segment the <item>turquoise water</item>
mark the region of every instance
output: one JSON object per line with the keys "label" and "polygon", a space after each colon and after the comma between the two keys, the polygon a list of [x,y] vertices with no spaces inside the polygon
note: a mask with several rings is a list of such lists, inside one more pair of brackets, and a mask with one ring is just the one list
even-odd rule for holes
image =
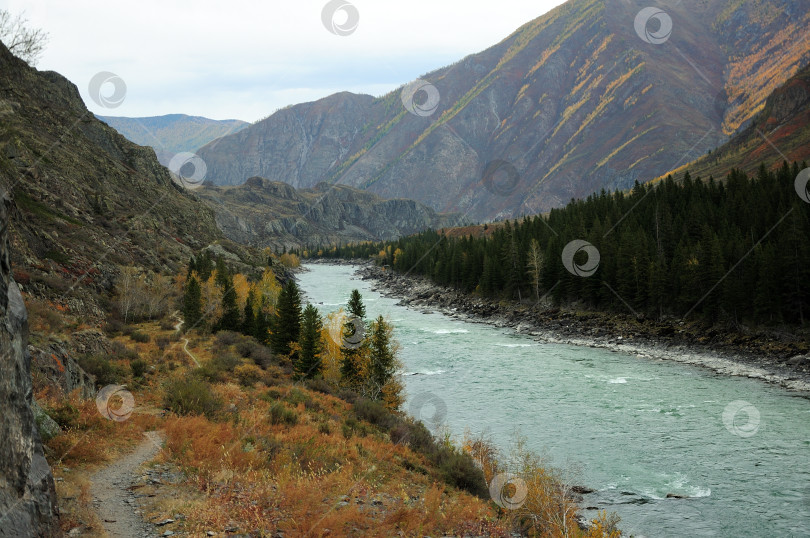
{"label": "turquoise water", "polygon": [[[405,368],[406,408],[432,428],[439,417],[459,437],[466,430],[489,433],[501,448],[508,450],[517,428],[535,452],[549,455],[557,466],[579,471],[575,482],[596,489],[582,504],[619,513],[626,536],[810,536],[810,400],[753,379],[716,376],[709,371],[687,365],[592,348],[538,342],[514,332],[406,308],[370,289],[372,284],[353,277],[354,268],[346,266],[309,265],[310,271],[300,275],[300,285],[309,299],[324,313],[343,307],[352,288],[361,290],[369,318],[382,314],[394,324]],[[689,497],[684,499],[666,498],[667,493]],[[587,518],[596,512],[583,510]]]}

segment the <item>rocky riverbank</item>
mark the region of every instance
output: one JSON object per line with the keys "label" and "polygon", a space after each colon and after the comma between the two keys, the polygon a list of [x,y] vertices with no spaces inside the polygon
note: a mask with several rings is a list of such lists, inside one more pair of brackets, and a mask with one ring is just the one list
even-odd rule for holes
{"label": "rocky riverbank", "polygon": [[695,321],[664,320],[660,321],[597,312],[579,311],[512,302],[498,302],[465,294],[453,289],[438,286],[423,277],[406,276],[366,263],[357,271],[360,278],[376,282],[376,290],[387,296],[401,298],[400,304],[422,309],[438,311],[455,318],[509,328],[543,341],[603,348],[634,354],[652,359],[666,359],[708,368],[720,374],[757,378],[810,396],[810,358],[807,341],[789,333],[750,333],[717,329]]}

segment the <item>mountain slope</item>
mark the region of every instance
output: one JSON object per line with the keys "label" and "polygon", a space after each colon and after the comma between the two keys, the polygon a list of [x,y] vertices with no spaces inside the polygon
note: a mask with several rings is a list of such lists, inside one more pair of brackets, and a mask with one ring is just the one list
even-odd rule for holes
{"label": "mountain slope", "polygon": [[47,298],[52,306],[94,319],[103,316],[101,296],[108,296],[122,264],[163,272],[175,272],[195,251],[221,238],[212,210],[174,183],[167,169],[160,165],[151,148],[137,146],[93,116],[84,105],[76,86],[55,72],[39,72],[10,54],[0,43],[0,187],[9,192],[15,205],[10,212],[11,257],[17,279],[27,294]]}
{"label": "mountain slope", "polygon": [[237,242],[258,247],[270,247],[276,250],[350,242],[390,240],[426,229],[458,225],[460,221],[457,215],[436,214],[431,208],[412,200],[398,199],[385,200],[373,194],[345,186],[329,186],[322,183],[311,189],[296,189],[284,183],[253,176],[241,186],[225,187],[206,186],[195,192],[216,211],[216,222],[226,237]]}
{"label": "mountain slope", "polygon": [[755,175],[761,163],[767,163],[773,166],[780,166],[783,160],[790,162],[810,161],[810,67],[805,67],[768,97],[763,109],[748,126],[719,148],[689,164],[672,171],[673,175],[678,176],[688,170],[693,177],[697,177],[723,179],[734,168],[740,169],[750,175]]}
{"label": "mountain slope", "polygon": [[202,117],[179,114],[171,114],[162,116],[137,118],[106,116],[97,116],[102,120],[130,140],[140,145],[153,147],[162,165],[167,166],[175,154],[182,152],[193,152],[198,148],[220,137],[240,131],[250,124],[240,120],[214,120]]}
{"label": "mountain slope", "polygon": [[383,196],[414,198],[442,211],[458,211],[480,219],[539,212],[600,189],[629,187],[634,181],[656,176],[716,147],[762,109],[765,97],[810,60],[810,41],[803,38],[810,15],[807,3],[799,0],[726,0],[722,1],[686,0],[664,8],[674,26],[668,41],[657,45],[643,41],[634,29],[634,19],[647,2],[619,0],[572,0],[526,25],[494,47],[422,77],[436,88],[440,98],[434,113],[428,114],[435,101],[425,102],[426,92],[417,92],[414,101],[427,110],[414,115],[406,110],[399,90],[379,98],[341,93],[316,102],[294,106],[197,151],[208,166],[208,178],[219,184],[238,184],[257,174],[304,188],[325,180],[365,188]]}

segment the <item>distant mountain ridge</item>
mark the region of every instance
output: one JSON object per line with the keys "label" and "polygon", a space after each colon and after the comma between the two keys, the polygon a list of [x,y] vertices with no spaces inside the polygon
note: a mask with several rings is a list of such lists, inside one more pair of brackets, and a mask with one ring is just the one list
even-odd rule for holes
{"label": "distant mountain ridge", "polygon": [[761,111],[768,95],[810,60],[810,40],[802,39],[810,19],[810,4],[800,0],[691,0],[662,4],[660,10],[672,21],[672,33],[660,44],[646,42],[634,23],[649,0],[572,0],[520,28],[496,46],[421,77],[437,91],[439,103],[425,103],[425,92],[416,92],[416,101],[426,108],[409,114],[399,90],[378,98],[341,92],[316,102],[292,106],[197,151],[208,167],[208,179],[223,185],[240,184],[253,175],[267,177],[298,187],[310,187],[322,181],[360,187],[386,197],[404,197],[418,200],[440,211],[457,211],[479,220],[541,212],[604,188],[625,188],[688,162],[718,146]]}
{"label": "distant mountain ridge", "polygon": [[273,181],[259,177],[252,177],[242,185],[226,187],[207,185],[195,192],[215,211],[217,225],[226,237],[239,243],[259,247],[270,247],[277,250],[353,242],[391,240],[427,229],[456,226],[465,222],[458,214],[439,214],[424,204],[407,199],[383,199],[374,194],[346,186],[332,186],[321,183],[310,189],[296,189],[286,183]]}
{"label": "distant mountain ridge", "polygon": [[198,148],[223,136],[235,133],[247,127],[249,123],[237,119],[215,120],[198,116],[190,116],[183,114],[171,114],[161,116],[132,118],[128,117],[96,116],[115,129],[131,141],[143,146],[149,146],[154,149],[162,165],[167,166],[175,154],[183,152],[194,152]]}

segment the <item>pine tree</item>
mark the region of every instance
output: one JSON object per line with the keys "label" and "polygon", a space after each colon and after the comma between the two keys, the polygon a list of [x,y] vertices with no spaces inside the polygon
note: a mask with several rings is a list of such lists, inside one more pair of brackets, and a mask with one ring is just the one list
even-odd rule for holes
{"label": "pine tree", "polygon": [[367,392],[370,398],[377,400],[383,399],[384,389],[393,378],[396,371],[396,358],[390,342],[390,327],[380,315],[371,325],[371,333],[369,345],[370,350],[369,361],[369,370],[366,382]]}
{"label": "pine tree", "polygon": [[215,331],[240,331],[242,323],[237,301],[238,297],[231,278],[227,277],[221,300],[222,316],[216,325]]}
{"label": "pine tree", "polygon": [[271,347],[276,354],[290,357],[292,351],[291,344],[299,340],[301,323],[301,304],[300,291],[293,279],[289,279],[279,295],[275,318],[272,323]]}
{"label": "pine tree", "polygon": [[245,304],[241,332],[246,335],[255,337],[257,324],[254,309],[256,300],[254,291],[250,289]]}
{"label": "pine tree", "polygon": [[321,358],[322,345],[321,344],[321,331],[323,327],[322,320],[316,308],[312,305],[308,304],[303,313],[299,343],[300,348],[299,355],[294,365],[296,376],[300,379],[312,379],[319,375],[322,367]]}
{"label": "pine tree", "polygon": [[183,309],[184,325],[187,330],[198,328],[201,323],[202,317],[202,309],[201,288],[199,283],[196,278],[192,275],[186,284],[183,299]]}
{"label": "pine tree", "polygon": [[255,328],[254,337],[260,342],[267,346],[270,342],[270,319],[267,313],[269,310],[269,300],[266,296],[262,296],[255,318]]}
{"label": "pine tree", "polygon": [[348,313],[361,319],[365,318],[366,312],[364,304],[363,304],[361,295],[357,289],[353,289],[351,293],[347,306]]}
{"label": "pine tree", "polygon": [[[341,348],[341,378],[343,383],[353,390],[359,390],[361,383],[361,367],[360,362],[366,343],[365,335],[358,335],[357,331],[363,329],[365,310],[361,295],[355,288],[351,293],[347,306],[349,317],[343,326],[343,344]],[[358,342],[359,337],[363,340]]]}

